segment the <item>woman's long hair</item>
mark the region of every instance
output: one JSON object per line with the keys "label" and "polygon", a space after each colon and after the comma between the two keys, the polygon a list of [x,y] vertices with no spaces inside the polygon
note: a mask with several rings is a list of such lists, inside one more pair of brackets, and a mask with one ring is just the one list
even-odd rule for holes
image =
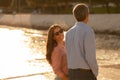
{"label": "woman's long hair", "polygon": [[46,47],[46,58],[50,65],[52,63],[51,60],[51,58],[52,52],[55,46],[57,46],[57,43],[54,39],[54,29],[58,27],[59,28],[61,28],[60,25],[56,24],[52,25],[48,30],[47,40]]}

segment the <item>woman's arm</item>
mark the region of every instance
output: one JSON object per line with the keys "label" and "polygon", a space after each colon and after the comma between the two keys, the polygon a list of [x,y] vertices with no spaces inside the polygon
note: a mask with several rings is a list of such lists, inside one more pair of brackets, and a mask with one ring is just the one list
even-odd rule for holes
{"label": "woman's arm", "polygon": [[53,52],[51,57],[52,61],[52,67],[55,74],[63,80],[67,80],[67,76],[63,73],[61,68],[62,64],[62,54],[55,48]]}

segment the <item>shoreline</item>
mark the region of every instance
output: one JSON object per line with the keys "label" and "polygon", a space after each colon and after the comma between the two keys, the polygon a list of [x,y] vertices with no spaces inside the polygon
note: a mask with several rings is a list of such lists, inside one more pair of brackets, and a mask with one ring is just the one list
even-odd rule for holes
{"label": "shoreline", "polygon": [[[74,25],[75,21],[72,15],[72,14],[55,15],[49,14],[45,15],[47,14],[43,15],[45,14],[14,14],[16,15],[9,14],[5,15],[7,14],[0,14],[0,25],[5,25],[17,27],[31,28],[34,29],[48,29],[50,25],[55,24],[53,23],[61,24],[65,30],[67,30]],[[96,31],[103,31],[116,32],[120,32],[120,14],[90,14],[89,19],[88,26],[90,26]]]}
{"label": "shoreline", "polygon": [[[1,47],[3,51],[1,51],[1,62],[5,61],[4,64],[6,61],[6,65],[1,65],[2,68],[0,68],[1,70],[1,74],[0,78],[3,79],[11,79],[20,80],[18,79],[25,80],[40,80],[38,79],[45,80],[53,80],[54,78],[54,74],[51,67],[50,66],[45,59],[45,57],[43,54],[45,50],[45,45],[44,41],[46,36],[43,32],[47,33],[45,31],[39,30],[30,29],[17,27],[5,26],[1,25],[0,28],[4,28],[3,29],[3,30],[1,29],[1,40],[6,42],[1,42]],[[120,36],[104,34],[96,35],[96,54],[99,67],[99,71],[98,80],[117,80],[119,79],[120,67],[120,53],[119,55],[120,49]],[[27,42],[26,44],[30,46],[32,45],[33,47],[33,45],[35,46],[30,49],[34,51],[35,51],[36,55],[35,53],[34,56],[32,51],[32,55],[27,55],[26,49],[23,49],[25,47],[22,47],[22,50],[21,49],[19,46],[22,44],[21,42],[20,45],[16,46],[17,42],[19,43],[19,39],[22,43],[21,39],[25,42]],[[16,61],[19,61],[19,63],[17,62],[17,63],[10,59],[13,59]],[[5,53],[6,51],[3,50],[11,51],[13,51],[11,52],[9,52]],[[7,46],[4,45],[2,46],[3,43],[7,44]],[[12,47],[11,43],[13,42],[13,49]],[[18,50],[17,52],[15,51],[15,54],[13,50]],[[24,52],[19,52],[19,51],[20,48],[20,51],[26,51]],[[43,51],[41,53],[37,50]],[[24,37],[20,36],[21,35],[25,35]],[[29,51],[27,52],[30,54],[31,54]],[[26,58],[27,58],[27,62],[26,63]],[[16,35],[16,31],[17,29],[17,33]],[[25,63],[24,61],[23,59],[25,59]],[[28,58],[30,56],[32,57]],[[10,62],[12,64],[9,64]],[[42,34],[43,36],[40,35]],[[7,54],[8,56],[5,55]],[[10,29],[10,33],[9,31]],[[19,33],[20,30],[20,34]],[[10,42],[11,40],[12,42]],[[14,47],[15,45],[15,49]],[[8,61],[9,63],[7,63]],[[5,28],[7,29],[4,29]],[[22,34],[21,33],[22,31]],[[4,55],[3,53],[4,52]],[[12,57],[13,55],[13,58]],[[16,72],[13,72],[14,71]],[[43,73],[44,72],[46,73]],[[112,74],[109,74],[110,73]]]}

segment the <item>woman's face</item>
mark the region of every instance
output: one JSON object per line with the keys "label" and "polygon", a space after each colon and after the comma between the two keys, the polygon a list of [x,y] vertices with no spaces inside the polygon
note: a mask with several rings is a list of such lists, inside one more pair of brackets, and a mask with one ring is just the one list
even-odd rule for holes
{"label": "woman's face", "polygon": [[63,29],[62,29],[58,27],[57,26],[54,30],[54,40],[58,41],[56,42],[63,41],[64,38]]}

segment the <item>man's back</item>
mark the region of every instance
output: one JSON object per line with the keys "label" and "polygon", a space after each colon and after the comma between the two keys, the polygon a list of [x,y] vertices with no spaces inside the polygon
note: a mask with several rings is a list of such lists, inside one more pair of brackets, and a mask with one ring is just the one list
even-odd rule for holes
{"label": "man's back", "polygon": [[73,15],[77,23],[76,23],[74,27],[69,30],[66,34],[66,48],[68,67],[69,80],[97,80],[96,78],[98,74],[98,67],[96,57],[95,40],[94,33],[92,29],[90,27],[86,26],[87,21],[88,23],[89,13],[89,9],[87,5],[83,3],[81,3],[76,5],[75,5],[72,12],[73,12]]}
{"label": "man's back", "polygon": [[85,69],[93,69],[93,71],[95,74],[96,75],[97,75],[96,68],[97,70],[97,65],[96,65],[97,63],[95,59],[95,45],[94,34],[91,28],[87,26],[82,22],[77,22],[66,34],[66,46],[67,52],[68,68],[70,69],[74,69],[78,68]]}

